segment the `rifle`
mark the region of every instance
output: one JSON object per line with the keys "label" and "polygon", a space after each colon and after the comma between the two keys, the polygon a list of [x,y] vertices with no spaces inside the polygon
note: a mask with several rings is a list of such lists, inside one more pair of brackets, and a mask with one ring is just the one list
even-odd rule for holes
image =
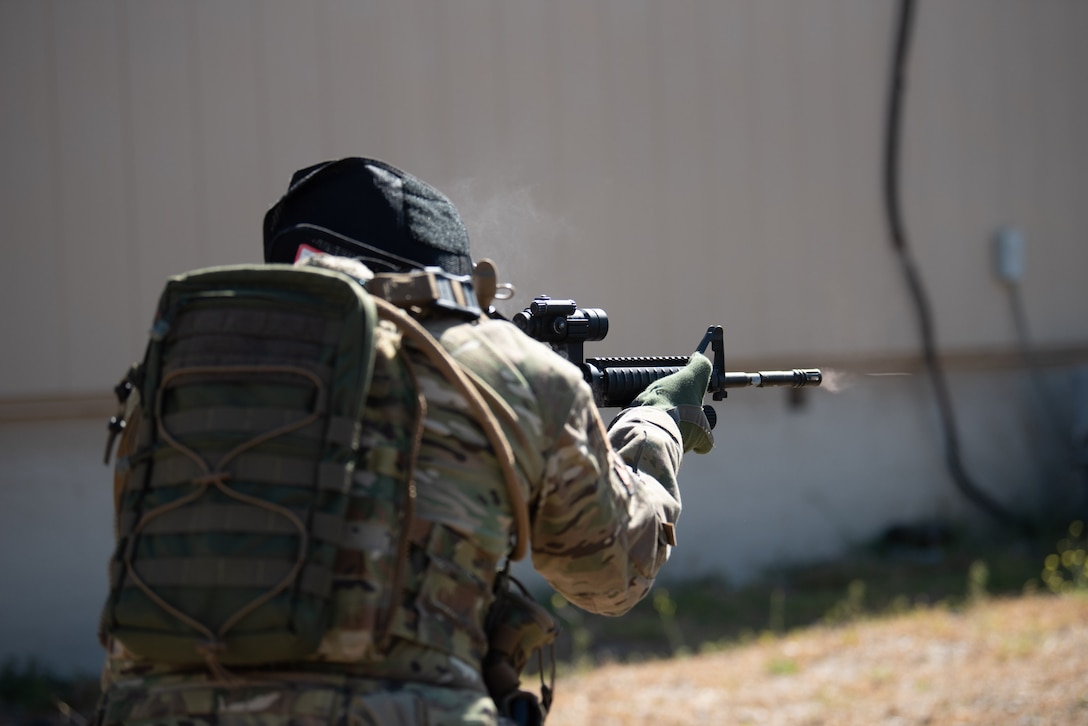
{"label": "rifle", "polygon": [[[535,298],[529,306],[513,316],[512,321],[523,331],[538,341],[545,343],[580,369],[591,388],[598,407],[626,407],[652,382],[678,371],[688,363],[689,356],[584,357],[584,342],[603,340],[608,333],[608,316],[602,308],[579,308],[573,299],[555,299],[542,295]],[[712,372],[708,388],[714,400],[719,401],[726,397],[728,389],[750,387],[787,387],[796,388],[822,385],[822,372],[818,369],[800,369],[752,372],[731,372],[725,370],[724,337],[722,325],[710,325],[695,351],[705,354],[708,345],[711,349]],[[716,414],[711,406],[703,406],[712,427],[716,421]]]}

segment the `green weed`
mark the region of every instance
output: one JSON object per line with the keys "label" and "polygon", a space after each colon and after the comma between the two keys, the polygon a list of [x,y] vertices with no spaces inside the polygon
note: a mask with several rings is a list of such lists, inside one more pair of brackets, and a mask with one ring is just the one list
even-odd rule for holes
{"label": "green weed", "polygon": [[1047,588],[1055,594],[1065,594],[1077,591],[1082,592],[1088,590],[1088,542],[1085,537],[1085,527],[1083,521],[1077,520],[1068,525],[1067,535],[1056,543],[1056,551],[1046,556],[1040,578]]}

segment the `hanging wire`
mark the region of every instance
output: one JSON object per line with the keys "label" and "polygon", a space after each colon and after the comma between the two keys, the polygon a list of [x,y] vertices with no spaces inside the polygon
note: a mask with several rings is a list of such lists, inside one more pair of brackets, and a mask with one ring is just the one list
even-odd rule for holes
{"label": "hanging wire", "polygon": [[899,186],[901,129],[906,85],[906,71],[915,12],[915,0],[901,0],[898,13],[889,98],[884,153],[884,198],[890,237],[916,310],[924,360],[935,394],[943,437],[946,467],[954,483],[966,498],[1000,523],[1014,527],[1028,535],[1034,531],[1033,525],[1027,520],[1014,514],[984,492],[969,475],[962,461],[959,436],[953,404],[943,369],[937,354],[932,310],[920,276],[909,247],[901,211]]}

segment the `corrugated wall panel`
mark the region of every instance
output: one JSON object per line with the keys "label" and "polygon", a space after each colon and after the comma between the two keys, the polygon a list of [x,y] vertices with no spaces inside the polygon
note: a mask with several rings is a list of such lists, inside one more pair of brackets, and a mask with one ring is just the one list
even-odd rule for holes
{"label": "corrugated wall panel", "polygon": [[[546,291],[547,280],[557,281],[562,267],[558,246],[568,220],[557,200],[564,191],[559,172],[558,142],[567,117],[566,127],[585,128],[581,120],[599,101],[593,83],[574,77],[578,90],[563,92],[578,108],[562,108],[559,63],[563,63],[594,78],[600,73],[592,40],[574,46],[559,30],[560,11],[555,3],[494,3],[497,39],[499,138],[495,149],[482,160],[476,160],[468,172],[455,175],[449,192],[462,211],[480,255],[494,257],[506,279],[517,282],[520,299]],[[603,139],[594,144],[579,144],[601,158]],[[577,26],[583,34],[595,27],[581,16]]]}
{"label": "corrugated wall panel", "polygon": [[419,137],[417,121],[404,111],[400,102],[405,84],[402,72],[402,56],[409,54],[398,47],[390,26],[395,10],[391,3],[360,3],[353,0],[332,3],[322,15],[322,32],[328,58],[328,110],[332,147],[339,154],[369,155],[381,158],[388,153],[390,161],[400,150],[396,148],[398,136]]}
{"label": "corrugated wall panel", "polygon": [[0,274],[0,309],[7,311],[0,318],[0,397],[59,389],[66,369],[68,300],[59,264],[61,219],[57,193],[60,173],[57,144],[58,120],[56,111],[55,48],[50,7],[48,3],[4,3],[0,5],[0,94],[6,110],[0,114],[0,141],[4,149],[0,189],[0,216],[4,229],[0,242],[4,258]]}
{"label": "corrugated wall panel", "polygon": [[[125,322],[132,301],[131,284],[139,270],[128,256],[129,216],[134,201],[126,196],[125,165],[126,151],[125,87],[120,72],[126,40],[123,35],[123,10],[116,4],[83,3],[75,4],[53,4],[52,24],[55,71],[58,177],[52,205],[58,217],[59,248],[53,262],[58,270],[59,285],[51,292],[59,297],[64,314],[58,330],[41,330],[24,344],[37,347],[39,339],[55,335],[63,340],[61,379],[49,382],[51,392],[78,392],[101,389],[109,380],[119,378],[118,351],[126,351],[130,340]],[[42,292],[34,280],[21,280],[16,284],[29,286],[27,300]]]}
{"label": "corrugated wall panel", "polygon": [[836,118],[836,132],[842,137],[843,151],[838,170],[819,170],[819,179],[839,179],[842,186],[842,205],[839,211],[842,239],[834,262],[839,271],[827,284],[840,288],[845,298],[838,303],[835,315],[828,315],[818,329],[828,335],[814,352],[841,351],[846,357],[873,352],[870,341],[882,340],[884,349],[913,349],[916,339],[914,319],[906,301],[905,286],[891,250],[884,210],[882,160],[892,34],[895,15],[893,3],[873,3],[866,0],[841,0],[838,14],[841,24],[836,40],[839,60],[835,70],[842,88],[832,101],[840,108]]}
{"label": "corrugated wall panel", "polygon": [[1025,31],[1031,20],[1023,16],[1021,3],[1016,0],[1000,0],[994,4],[992,25],[997,37],[991,43],[999,49],[993,56],[992,74],[998,79],[999,89],[991,111],[996,122],[999,149],[1002,155],[1002,167],[1000,171],[1000,196],[994,201],[1004,213],[1008,222],[1017,221],[1034,229],[1038,226],[1033,216],[1035,187],[1039,166],[1039,140],[1036,129],[1033,97],[1035,93],[1033,80],[1035,61],[1031,52],[1023,52]]}
{"label": "corrugated wall panel", "polygon": [[328,104],[331,92],[327,61],[330,56],[322,49],[325,42],[318,16],[327,9],[323,3],[299,3],[288,0],[255,3],[257,26],[256,51],[258,74],[260,144],[258,151],[264,158],[270,178],[265,183],[274,190],[268,204],[286,189],[290,172],[333,156]]}
{"label": "corrugated wall panel", "polygon": [[657,4],[655,15],[651,20],[652,36],[659,47],[655,54],[661,68],[654,106],[661,110],[665,132],[655,147],[661,157],[655,160],[661,167],[652,175],[661,189],[671,190],[652,213],[658,218],[652,242],[663,254],[658,263],[661,276],[660,300],[696,300],[696,306],[660,304],[659,326],[677,331],[678,340],[664,342],[668,349],[684,352],[692,348],[708,324],[726,324],[730,318],[722,303],[728,257],[721,249],[744,243],[733,237],[731,220],[708,212],[714,209],[719,192],[708,185],[712,161],[706,153],[711,144],[705,140],[717,137],[708,112],[711,92],[708,85],[712,70],[708,65],[711,49],[697,40],[705,24],[713,18],[704,2],[686,1],[678,5]]}
{"label": "corrugated wall panel", "polygon": [[[618,214],[617,203],[626,188],[654,175],[649,149],[631,137],[634,131],[650,123],[648,109],[642,108],[615,74],[614,67],[625,62],[615,57],[625,52],[608,38],[608,27],[625,23],[622,3],[569,4],[548,18],[554,30],[554,42],[539,59],[549,68],[553,85],[548,116],[554,128],[548,138],[555,145],[550,149],[538,145],[537,156],[550,158],[556,184],[550,202],[563,223],[554,235],[546,287],[537,286],[537,292],[574,298],[585,305],[600,306],[593,273],[623,276],[626,266],[643,258],[630,232],[631,217]],[[617,35],[636,34],[636,42],[646,43],[644,29],[626,26]],[[536,246],[531,244],[524,247],[530,266]],[[609,173],[625,180],[622,185],[615,184]]]}
{"label": "corrugated wall panel", "polygon": [[[4,4],[9,38],[3,90],[27,101],[4,121],[13,160],[3,183],[34,191],[32,200],[4,212],[15,238],[39,234],[48,208],[57,249],[19,254],[36,275],[4,273],[5,296],[28,300],[42,286],[56,291],[38,313],[46,324],[6,321],[4,331],[24,349],[52,350],[43,365],[20,353],[5,362],[4,393],[97,391],[116,376],[116,360],[137,353],[162,276],[188,267],[258,258],[260,217],[299,166],[343,154],[369,153],[408,168],[446,190],[463,209],[481,253],[494,255],[521,291],[519,303],[542,291],[617,311],[601,353],[688,348],[692,333],[712,321],[725,324],[733,353],[749,360],[914,356],[917,346],[914,315],[891,252],[883,217],[880,159],[895,4],[858,0],[644,3],[510,3],[476,0],[455,6],[416,1],[393,4],[335,2],[187,3]],[[1006,295],[990,273],[990,237],[1003,222],[1021,225],[1028,239],[1025,302],[1036,339],[1053,345],[1082,345],[1086,142],[1078,132],[1088,108],[1078,73],[1088,59],[1079,39],[1088,17],[1082,3],[920,2],[908,88],[903,187],[908,232],[933,299],[943,349],[1009,348],[1014,342]]]}
{"label": "corrugated wall panel", "polygon": [[208,264],[213,257],[206,205],[198,190],[207,183],[208,169],[204,166],[201,93],[198,88],[195,6],[177,3],[129,3],[123,16],[121,82],[123,90],[123,138],[125,167],[124,208],[130,237],[122,250],[132,275],[121,281],[130,292],[127,301],[136,315],[132,331],[134,344],[141,345],[149,327],[152,309],[139,303],[155,299],[166,276]]}
{"label": "corrugated wall panel", "polygon": [[[450,144],[457,134],[450,117],[450,93],[446,81],[448,71],[444,48],[447,39],[442,33],[437,12],[430,12],[429,3],[411,0],[389,8],[384,29],[383,53],[376,68],[391,77],[370,94],[370,88],[348,85],[343,92],[365,96],[376,112],[385,114],[389,125],[388,147],[376,148],[378,144],[370,141],[366,127],[359,128],[354,145],[346,152],[374,156],[407,169],[410,162],[416,166],[418,176],[435,184],[446,174],[451,158]],[[348,65],[336,71],[341,72],[360,60],[356,53],[346,58]]]}
{"label": "corrugated wall panel", "polygon": [[770,334],[788,335],[800,349],[808,350],[819,345],[824,326],[814,327],[813,322],[820,315],[825,320],[841,320],[850,318],[848,308],[842,304],[844,287],[838,274],[847,248],[838,221],[846,208],[852,189],[845,184],[841,161],[846,151],[839,131],[843,110],[840,104],[836,73],[840,65],[839,52],[843,18],[834,6],[795,3],[781,27],[796,41],[789,55],[791,111],[787,115],[790,143],[782,170],[793,178],[793,209],[776,209],[771,213],[795,220],[781,241],[773,263],[774,275],[766,290],[770,306],[785,286],[806,301],[804,308],[812,313],[790,316],[789,330],[776,330]]}
{"label": "corrugated wall panel", "polygon": [[487,170],[501,168],[505,165],[497,143],[501,135],[499,109],[502,97],[498,87],[503,80],[498,71],[500,62],[497,32],[501,18],[495,11],[497,3],[481,0],[457,4],[425,4],[420,16],[434,15],[437,71],[427,82],[429,94],[434,94],[439,102],[436,107],[431,100],[423,102],[429,108],[425,112],[431,123],[431,150],[442,163],[436,174],[442,179],[471,178]]}
{"label": "corrugated wall panel", "polygon": [[966,5],[935,8],[919,17],[905,128],[908,142],[904,152],[905,188],[905,223],[923,275],[932,296],[941,344],[957,339],[970,347],[993,337],[994,325],[1007,319],[1004,301],[992,272],[989,237],[1002,221],[994,218],[993,198],[999,187],[1003,150],[997,143],[997,75],[992,51],[996,27],[993,16]]}
{"label": "corrugated wall panel", "polygon": [[1088,155],[1088,95],[1085,71],[1088,66],[1088,52],[1084,40],[1088,17],[1084,3],[1063,0],[1041,9],[1030,30],[1041,63],[1037,68],[1036,87],[1041,93],[1039,114],[1042,141],[1040,179],[1036,197],[1044,224],[1038,231],[1027,229],[1029,256],[1033,249],[1045,251],[1037,261],[1032,255],[1032,288],[1026,289],[1037,331],[1048,338],[1058,336],[1066,340],[1083,340],[1088,334],[1088,319],[1084,314],[1088,267]]}
{"label": "corrugated wall panel", "polygon": [[[752,139],[758,120],[753,111],[752,90],[754,37],[750,30],[751,4],[703,4],[699,33],[692,42],[703,51],[701,94],[706,110],[705,136],[699,144],[706,190],[706,203],[701,215],[709,228],[702,244],[705,252],[696,255],[692,267],[697,271],[699,283],[692,288],[709,294],[709,312],[718,320],[705,320],[723,324],[731,353],[735,350],[751,348],[767,320],[765,307],[736,295],[737,288],[755,289],[751,281],[764,279],[766,272],[765,260],[761,252],[757,219],[758,200],[752,174],[759,159]],[[683,243],[684,229],[678,228],[670,233],[670,243]]]}
{"label": "corrugated wall panel", "polygon": [[1085,250],[1083,230],[1088,193],[1079,181],[1088,156],[1075,119],[1084,117],[1088,97],[1079,91],[1085,56],[1077,37],[1079,10],[1072,3],[1003,3],[990,8],[978,3],[923,3],[918,25],[908,104],[906,171],[907,222],[938,316],[941,343],[950,347],[993,347],[1014,340],[1006,292],[994,278],[992,264],[993,234],[1001,224],[1016,224],[1026,235],[1027,274],[1023,284],[1025,303],[1039,340],[1054,343],[1083,341],[1088,325],[1073,310],[1083,303]]}
{"label": "corrugated wall panel", "polygon": [[[776,312],[785,290],[796,303],[803,300],[806,266],[790,254],[805,247],[802,236],[805,232],[800,223],[800,171],[797,167],[797,153],[801,145],[798,96],[795,92],[797,65],[807,61],[806,48],[798,47],[794,15],[801,11],[797,4],[782,0],[773,0],[768,3],[755,3],[750,21],[752,69],[751,96],[753,122],[751,140],[757,162],[752,173],[754,207],[756,212],[757,237],[754,241],[762,253],[762,276],[752,278],[743,289],[745,295],[735,295],[738,301],[749,300],[751,307],[761,309],[758,331],[752,337],[751,349],[766,350],[774,339],[794,341],[806,323],[795,316],[779,318]],[[810,126],[805,140],[815,139],[825,129]]]}
{"label": "corrugated wall panel", "polygon": [[678,3],[660,6],[652,22],[656,27],[654,35],[660,45],[661,83],[657,103],[671,130],[661,141],[658,179],[662,188],[677,191],[664,197],[656,213],[660,217],[655,243],[665,250],[692,243],[694,252],[688,255],[670,254],[663,262],[663,282],[667,298],[676,298],[694,291],[704,299],[702,320],[673,306],[665,306],[665,325],[690,328],[689,336],[697,338],[700,324],[720,322],[725,313],[718,304],[724,280],[718,250],[726,231],[717,215],[708,213],[718,192],[709,185],[711,159],[707,158],[710,144],[698,141],[714,137],[707,85],[712,72],[709,63],[712,48],[698,40],[710,18],[706,4],[697,0],[684,0]]}
{"label": "corrugated wall panel", "polygon": [[265,91],[257,86],[262,73],[257,52],[255,2],[236,1],[222,4],[193,3],[188,10],[194,15],[193,71],[197,89],[194,136],[200,140],[194,150],[203,172],[196,186],[193,214],[201,211],[203,247],[209,250],[208,261],[218,264],[259,261],[261,253],[261,218],[277,192],[286,188],[286,180],[272,175],[266,167],[262,130],[267,122],[263,106]]}
{"label": "corrugated wall panel", "polygon": [[[597,306],[610,308],[617,321],[617,333],[632,329],[620,311],[624,301],[612,298],[610,281],[625,280],[628,300],[637,294],[641,302],[639,320],[642,337],[652,344],[654,337],[645,333],[661,328],[663,302],[671,298],[667,259],[693,249],[682,243],[664,244],[665,228],[661,222],[666,201],[658,194],[665,188],[662,155],[663,135],[669,120],[660,104],[660,38],[653,35],[653,3],[630,2],[605,2],[598,29],[604,72],[603,102],[586,117],[589,124],[606,122],[610,166],[603,168],[588,168],[576,154],[563,154],[564,195],[559,200],[580,198],[580,191],[589,195],[583,202],[584,219],[592,223],[579,242],[585,246],[574,281],[594,291]],[[582,182],[590,178],[592,187]]]}

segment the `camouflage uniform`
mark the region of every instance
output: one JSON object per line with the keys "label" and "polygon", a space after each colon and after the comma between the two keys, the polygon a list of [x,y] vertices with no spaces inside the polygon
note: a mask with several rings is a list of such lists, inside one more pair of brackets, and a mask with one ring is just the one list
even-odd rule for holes
{"label": "camouflage uniform", "polygon": [[[499,718],[480,674],[487,647],[485,624],[500,563],[508,555],[516,522],[503,466],[463,392],[452,385],[414,339],[386,321],[377,332],[377,355],[348,509],[348,526],[333,568],[333,621],[316,653],[305,660],[217,674],[138,659],[117,641],[109,642],[100,721],[107,724],[496,724]],[[423,315],[422,324],[480,385],[513,450],[518,486],[529,508],[532,563],[554,588],[586,611],[619,616],[644,596],[667,557],[680,502],[675,479],[684,447],[679,426],[662,409],[647,405],[624,412],[607,433],[580,370],[507,322]],[[303,250],[317,250],[395,273],[434,265],[455,276],[472,274],[467,233],[454,207],[440,192],[382,161],[350,157],[296,171],[287,193],[264,217],[265,262],[297,263]]]}
{"label": "camouflage uniform", "polygon": [[[317,654],[309,661],[232,674],[232,681],[218,681],[205,673],[183,672],[130,656],[120,643],[111,643],[105,670],[102,724],[496,724],[499,718],[481,679],[480,664],[487,646],[483,626],[498,565],[509,550],[513,520],[500,466],[465,401],[429,361],[386,322],[379,330],[377,362],[369,402],[366,441],[369,474],[355,477],[356,514],[337,564],[337,619]],[[578,369],[507,322],[486,320],[469,323],[439,318],[423,322],[454,358],[496,393],[515,416],[508,434],[530,510],[532,561],[536,570],[571,602],[593,613],[622,615],[646,594],[667,556],[681,502],[675,479],[683,451],[679,429],[666,412],[650,407],[628,409],[606,430]],[[397,550],[392,524],[368,509],[371,493],[384,486],[408,490],[414,515],[406,535],[403,573],[391,565]],[[411,412],[417,404],[415,390],[425,399],[426,411],[412,488],[403,462],[380,454],[411,431]],[[363,559],[375,551],[385,552],[383,569],[361,576]]]}

